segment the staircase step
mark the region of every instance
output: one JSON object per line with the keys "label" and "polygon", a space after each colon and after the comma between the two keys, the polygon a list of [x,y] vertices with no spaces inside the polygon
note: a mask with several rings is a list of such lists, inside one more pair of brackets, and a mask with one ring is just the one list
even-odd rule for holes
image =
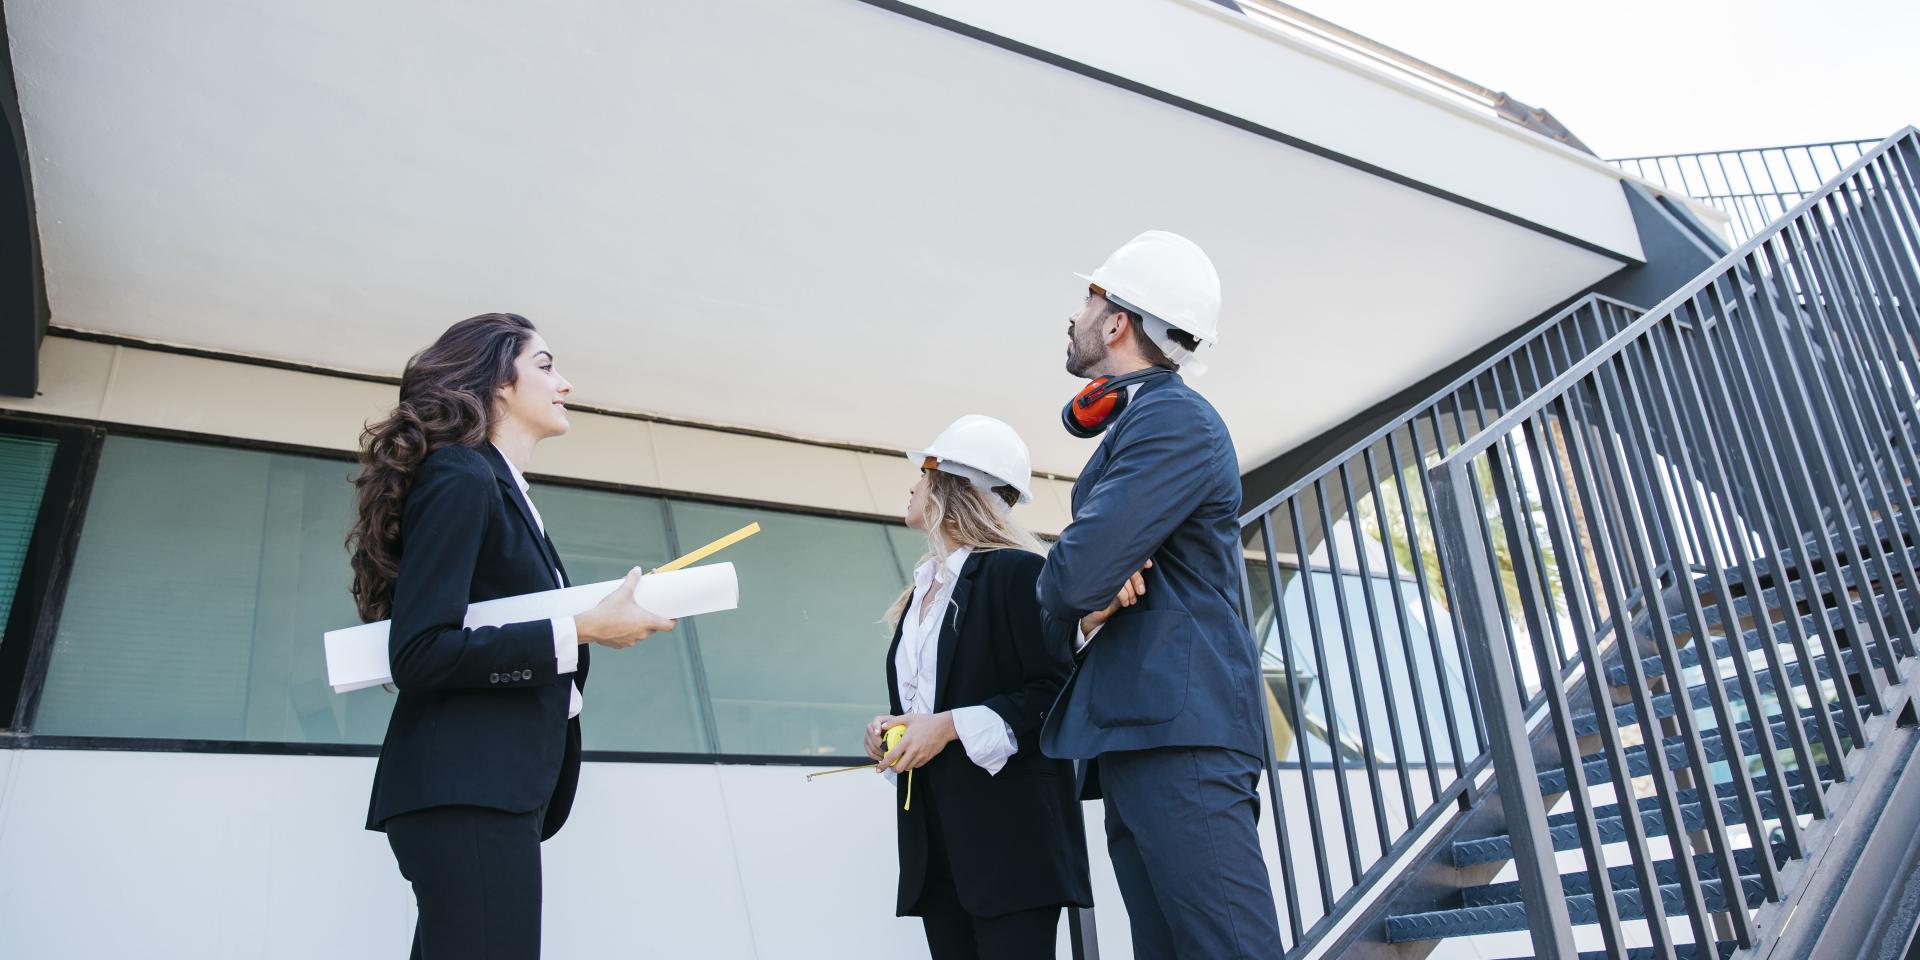
{"label": "staircase step", "polygon": [[[1513,859],[1510,837],[1503,835],[1457,841],[1452,846],[1452,861],[1456,868]],[[1577,818],[1573,811],[1548,817],[1549,836],[1556,851],[1567,851],[1581,849]],[[1626,842],[1628,837],[1619,804],[1596,806],[1594,813],[1596,829],[1602,843]],[[1705,829],[1705,818],[1701,806],[1701,791],[1696,788],[1677,791],[1676,797],[1687,832]],[[1650,836],[1664,835],[1668,827],[1657,796],[1636,799],[1644,833]],[[1731,824],[1744,822],[1738,798],[1728,784],[1716,783],[1715,794],[1720,806],[1723,822]],[[1811,806],[1804,779],[1795,771],[1782,771],[1796,814],[1810,814]],[[1756,779],[1750,782],[1762,817],[1767,820],[1779,820],[1781,813],[1772,792],[1764,780]],[[1822,788],[1832,781],[1822,780]]]}
{"label": "staircase step", "polygon": [[[1755,618],[1757,609],[1768,613],[1784,643],[1788,627],[1780,615],[1784,606],[1780,589],[1776,586],[1762,589],[1757,604],[1752,594],[1736,596],[1728,601],[1738,619],[1750,621]],[[1690,613],[1685,609],[1683,597],[1677,592],[1669,591],[1667,602],[1669,628],[1675,637],[1691,637],[1693,630]],[[1702,611],[1710,633],[1723,634],[1725,619],[1719,601],[1705,598],[1714,591],[1711,582],[1703,577],[1694,581],[1702,596]],[[1883,617],[1897,620],[1896,609],[1913,609],[1915,599],[1907,588],[1896,586],[1876,590],[1874,594],[1883,600],[1881,610]],[[1799,606],[1808,602],[1809,585],[1806,580],[1797,578],[1790,581],[1787,595],[1797,612]],[[1812,585],[1831,612],[1835,607],[1828,575],[1816,574]],[[1637,633],[1643,639],[1651,639],[1653,635],[1650,619],[1643,617],[1637,620]],[[1850,588],[1853,578],[1850,574],[1843,577],[1844,584]],[[1920,549],[1913,554],[1916,563],[1920,563]],[[1810,619],[1803,617],[1802,624],[1808,624]],[[1730,580],[1737,571],[1729,571]]]}
{"label": "staircase step", "polygon": [[[1513,858],[1511,839],[1506,834],[1492,837],[1456,842],[1453,848],[1453,863],[1457,867],[1508,861]],[[1581,849],[1578,824],[1569,818],[1561,823],[1549,825],[1549,837],[1556,852]],[[1615,808],[1612,816],[1604,818],[1596,815],[1596,829],[1601,843],[1625,842],[1628,838],[1625,824]],[[1696,793],[1694,802],[1682,805],[1680,811],[1686,832],[1698,832],[1706,829],[1706,819]],[[1667,826],[1664,814],[1657,808],[1641,811],[1641,820],[1646,834],[1657,836],[1666,834]],[[1737,798],[1730,795],[1721,799],[1721,809],[1726,822],[1742,821]],[[1770,792],[1756,796],[1763,818],[1777,819],[1776,807]]]}
{"label": "staircase step", "polygon": [[[1697,960],[1701,955],[1693,943],[1674,944],[1674,957],[1678,960]],[[1625,954],[1626,960],[1658,960],[1655,950],[1650,947],[1636,947],[1627,949]],[[1707,956],[1716,956],[1721,960],[1731,958],[1738,945],[1736,941],[1719,941],[1716,950],[1709,952]],[[1579,953],[1579,960],[1610,960],[1604,950]],[[1531,960],[1531,958],[1516,958],[1516,960]]]}
{"label": "staircase step", "polygon": [[[1696,639],[1676,651],[1678,661],[1683,668],[1699,666],[1701,645]],[[1665,675],[1664,660],[1659,654],[1643,657],[1640,662],[1643,674],[1650,680]],[[1784,665],[1790,683],[1796,686],[1805,686],[1804,665],[1789,654]],[[1732,648],[1725,637],[1716,636],[1707,641],[1715,661],[1727,661],[1732,655]],[[1741,647],[1748,652],[1759,652],[1766,643],[1761,630],[1757,628],[1741,634]],[[1630,679],[1624,666],[1616,663],[1607,668],[1608,682],[1615,686],[1628,686]],[[1833,680],[1825,653],[1816,653],[1812,659],[1816,676],[1823,680]],[[1842,649],[1841,654],[1844,671],[1850,675],[1858,672],[1858,661],[1854,649]],[[1801,618],[1802,627],[1810,638],[1818,636],[1815,618],[1810,616]],[[1761,667],[1755,667],[1756,674],[1771,677],[1770,672]],[[1829,609],[1830,616],[1839,617],[1838,609]],[[1890,604],[1882,601],[1883,612],[1889,612]],[[1783,641],[1781,647],[1784,653],[1790,650]],[[1820,645],[1810,642],[1810,647],[1817,650]],[[1778,635],[1784,640],[1784,631]]]}
{"label": "staircase step", "polygon": [[[1523,895],[1517,880],[1468,888],[1460,891],[1461,907],[1483,906],[1521,901]],[[1582,871],[1561,875],[1563,891],[1570,896],[1592,894],[1592,879],[1590,873]],[[1610,884],[1616,889],[1637,889],[1639,881],[1631,864],[1608,867]],[[1736,870],[1742,875],[1759,875],[1758,853],[1750,847],[1733,851]],[[1680,883],[1678,864],[1673,859],[1657,861],[1654,865],[1655,881],[1662,886]],[[1695,875],[1702,880],[1717,880],[1719,870],[1712,855],[1694,855]],[[1777,862],[1784,856],[1783,848],[1775,844]]]}
{"label": "staircase step", "polygon": [[[1602,721],[1598,715],[1587,713],[1574,716],[1572,724],[1575,735],[1582,737],[1598,735]],[[1628,727],[1637,725],[1639,711],[1634,703],[1616,705],[1612,714],[1615,727]],[[1665,719],[1675,717],[1672,695],[1663,695],[1652,698],[1654,717]],[[1711,699],[1703,684],[1695,688],[1698,693],[1690,693],[1690,700],[1697,709],[1711,708]],[[1845,710],[1829,703],[1829,715],[1834,725],[1845,726]],[[1762,693],[1774,692],[1770,676],[1756,676],[1756,685]],[[1744,696],[1737,691],[1737,678],[1733,678],[1736,682],[1736,688],[1729,697],[1744,702]],[[1768,713],[1769,720],[1780,721],[1780,713]],[[1862,707],[1862,721],[1870,715],[1868,710]]]}
{"label": "staircase step", "polygon": [[[1843,558],[1842,571],[1843,584],[1856,587],[1850,565],[1843,560],[1871,539],[1877,538],[1890,554],[1894,548],[1890,546],[1905,539],[1896,528],[1883,520],[1875,523],[1874,535],[1870,536],[1862,527],[1853,527],[1848,534],[1836,531],[1835,540]],[[1798,566],[1796,559],[1799,555],[1792,546],[1781,550],[1781,564],[1785,569],[1797,571]],[[1754,561],[1763,574],[1772,573],[1773,564],[1764,559]],[[1870,551],[1865,551],[1869,563],[1873,562]],[[1815,563],[1825,562],[1820,558],[1815,557]]]}
{"label": "staircase step", "polygon": [[[1755,778],[1749,782],[1767,819],[1777,819],[1778,815],[1770,787],[1764,778]],[[1740,819],[1738,800],[1728,785],[1716,784],[1716,794],[1721,805],[1723,818]],[[1807,815],[1812,814],[1812,805],[1803,785],[1791,784],[1788,788],[1796,814]],[[1619,818],[1622,814],[1618,803],[1610,803],[1593,808],[1596,821]],[[1676,800],[1683,808],[1701,803],[1701,791],[1697,789],[1685,789],[1677,792]],[[1635,802],[1643,816],[1659,813],[1660,805],[1658,796],[1640,797]],[[1573,810],[1549,816],[1549,827],[1572,826],[1578,824],[1576,815]]]}
{"label": "staircase step", "polygon": [[[1503,903],[1388,917],[1386,921],[1387,940],[1391,943],[1425,941],[1527,930],[1527,906],[1520,902]],[[1639,919],[1645,916],[1644,902],[1638,889],[1624,888],[1613,891],[1617,915],[1623,919]],[[1598,923],[1593,894],[1568,895],[1566,903],[1570,921],[1575,924]],[[1701,882],[1700,889],[1709,912],[1723,912],[1728,909],[1729,900],[1719,880]],[[1664,909],[1671,914],[1685,910],[1683,892],[1679,883],[1660,886],[1660,893]],[[1742,891],[1749,905],[1764,899],[1764,890],[1759,876],[1742,876]]]}
{"label": "staircase step", "polygon": [[[1582,768],[1589,785],[1611,780],[1612,768],[1604,753],[1582,757]],[[1564,766],[1539,770],[1537,778],[1542,794],[1566,793],[1568,778]],[[1684,736],[1675,735],[1661,741],[1669,767],[1681,767],[1689,764]],[[1644,745],[1627,748],[1624,752],[1630,776],[1646,776],[1652,774]],[[1728,759],[1723,743],[1716,730],[1702,731],[1701,740],[1703,751],[1709,764]],[[1748,724],[1742,724],[1739,736],[1742,754],[1757,754],[1757,743]],[[1769,723],[1776,748],[1790,748],[1791,741],[1788,737],[1784,722]],[[1803,716],[1800,721],[1810,729],[1815,718]]]}

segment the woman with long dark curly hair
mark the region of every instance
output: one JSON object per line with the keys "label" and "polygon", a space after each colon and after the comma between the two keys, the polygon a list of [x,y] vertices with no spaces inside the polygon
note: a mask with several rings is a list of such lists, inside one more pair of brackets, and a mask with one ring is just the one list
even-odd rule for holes
{"label": "woman with long dark curly hair", "polygon": [[398,693],[374,778],[367,828],[386,833],[402,874],[412,884],[420,911],[411,950],[414,960],[525,960],[539,955],[541,900],[540,843],[558,832],[570,809],[579,774],[580,713],[592,642],[621,649],[675,625],[635,604],[638,568],[595,608],[578,616],[469,629],[462,625],[469,603],[563,587],[567,578],[522,476],[539,441],[568,432],[565,402],[572,385],[555,370],[553,352],[527,319],[493,312],[456,323],[406,365],[396,410],[363,431],[355,524],[348,539],[358,611],[366,621],[390,618],[390,668]]}

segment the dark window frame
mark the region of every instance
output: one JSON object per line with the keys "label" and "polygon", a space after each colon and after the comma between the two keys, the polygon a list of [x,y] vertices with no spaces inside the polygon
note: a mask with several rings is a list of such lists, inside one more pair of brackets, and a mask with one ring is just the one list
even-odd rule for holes
{"label": "dark window frame", "polygon": [[0,640],[0,735],[16,736],[29,730],[30,719],[37,706],[64,597],[67,579],[104,434],[96,429],[0,417],[0,433],[52,441],[56,443],[54,458],[46,480],[14,600]]}
{"label": "dark window frame", "polygon": [[[33,722],[52,658],[51,653],[100,454],[107,437],[120,436],[300,456],[350,463],[358,458],[351,452],[298,444],[0,409],[0,431],[29,436],[61,436],[76,441],[71,475],[61,474],[68,452],[63,442],[49,479],[27,564],[45,563],[43,591],[33,604],[33,644],[17,681],[0,671],[0,698],[17,691],[19,702],[12,714],[12,726],[0,730],[0,748],[305,756],[373,757],[379,754],[379,745],[278,741],[212,740],[35,734]],[[779,513],[889,525],[901,522],[890,516],[535,473],[528,473],[528,481],[555,486],[658,498],[668,503],[679,502],[748,508]],[[597,762],[795,766],[824,766],[841,758],[828,756],[586,750],[582,760]],[[56,543],[45,558],[36,553],[54,498],[56,479],[65,491],[48,534]],[[706,713],[705,675],[697,673]],[[16,617],[23,604],[16,598]]]}

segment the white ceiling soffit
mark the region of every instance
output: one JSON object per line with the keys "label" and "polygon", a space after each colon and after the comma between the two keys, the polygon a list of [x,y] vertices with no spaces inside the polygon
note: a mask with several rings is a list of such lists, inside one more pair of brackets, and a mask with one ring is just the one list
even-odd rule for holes
{"label": "white ceiling soffit", "polygon": [[1632,216],[1620,198],[1622,173],[1602,160],[1534,133],[1377,66],[1366,65],[1208,0],[912,0],[910,6],[985,34],[1043,50],[1080,68],[1114,76],[1303,144],[1560,235],[1638,260],[1642,254]]}
{"label": "white ceiling soffit", "polygon": [[[1092,446],[1060,430],[1057,409],[1078,384],[1061,369],[1066,318],[1085,292],[1073,277],[1145,227],[1193,236],[1217,261],[1225,286],[1224,343],[1199,387],[1222,409],[1246,467],[1268,460],[1618,269],[1621,259],[1007,49],[856,0],[744,0],[727,4],[279,2],[180,4],[7,0],[7,14],[27,131],[53,322],[62,326],[390,375],[450,322],[488,309],[524,312],[543,328],[581,403],[893,449],[921,445],[962,412],[1008,419],[1032,444],[1037,469],[1075,474]],[[1168,60],[1210,70],[1210,57],[1187,52]],[[1586,174],[1567,166],[1562,186],[1577,194]]]}

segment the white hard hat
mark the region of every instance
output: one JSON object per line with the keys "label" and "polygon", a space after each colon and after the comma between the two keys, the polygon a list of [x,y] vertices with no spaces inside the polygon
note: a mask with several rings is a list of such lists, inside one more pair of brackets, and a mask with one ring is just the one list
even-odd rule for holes
{"label": "white hard hat", "polygon": [[944,429],[927,449],[908,452],[907,458],[918,467],[930,459],[936,461],[936,469],[968,480],[989,494],[995,486],[1010,486],[1016,489],[1022,504],[1031,502],[1030,484],[1031,480],[1030,454],[1026,445],[1011,426],[994,418],[978,414],[963,416]]}
{"label": "white hard hat", "polygon": [[1204,344],[1217,343],[1221,297],[1219,276],[1211,260],[1197,244],[1182,236],[1166,231],[1148,230],[1117,249],[1092,275],[1076,274],[1122,308],[1142,314],[1149,337],[1178,364],[1194,366],[1193,373],[1203,372],[1205,367],[1166,336],[1165,326],[1180,329]]}

